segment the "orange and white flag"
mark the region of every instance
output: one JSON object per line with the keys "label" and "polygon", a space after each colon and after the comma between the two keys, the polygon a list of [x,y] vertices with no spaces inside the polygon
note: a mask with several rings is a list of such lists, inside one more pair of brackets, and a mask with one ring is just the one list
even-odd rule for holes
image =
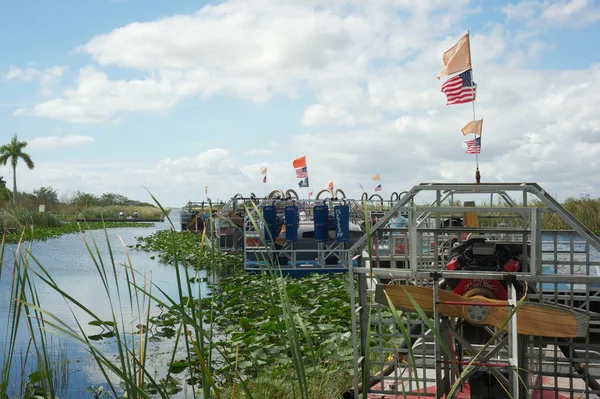
{"label": "orange and white flag", "polygon": [[373,175],[371,178],[371,180],[376,181],[382,180],[381,179],[380,174],[375,174],[377,175]]}
{"label": "orange and white flag", "polygon": [[471,58],[470,49],[469,34],[467,33],[451,48],[443,54],[443,60],[444,66],[438,74],[436,79],[440,79],[441,76],[446,76],[469,69],[471,69]]}
{"label": "orange and white flag", "polygon": [[267,167],[261,167],[260,170],[260,174],[262,175],[266,175],[267,173]]}
{"label": "orange and white flag", "polygon": [[481,136],[482,132],[482,127],[483,119],[479,119],[481,120],[471,121],[464,126],[460,131],[464,134],[462,135],[475,134]]}

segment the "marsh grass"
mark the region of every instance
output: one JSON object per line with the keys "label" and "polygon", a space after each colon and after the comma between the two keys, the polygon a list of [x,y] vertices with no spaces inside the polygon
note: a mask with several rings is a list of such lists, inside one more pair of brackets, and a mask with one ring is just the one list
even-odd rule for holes
{"label": "marsh grass", "polygon": [[3,222],[5,228],[16,228],[20,230],[30,226],[34,226],[37,228],[48,228],[59,227],[61,224],[60,220],[50,213],[40,213],[25,209],[19,208],[8,207],[0,209],[0,218]]}
{"label": "marsh grass", "polygon": [[[563,202],[563,206],[588,228],[596,234],[600,234],[600,199],[593,199],[585,196],[578,198],[569,197]],[[563,230],[568,229],[567,224],[555,213],[542,214],[542,228],[548,230]],[[542,206],[544,205],[536,203],[536,206]]]}
{"label": "marsh grass", "polygon": [[[21,244],[16,248],[13,265],[4,264],[4,259],[6,240],[3,234],[0,255],[0,270],[4,269],[4,279],[8,275],[11,279],[7,319],[7,325],[5,341],[2,351],[2,363],[0,367],[0,397],[4,398],[21,397],[33,397],[42,393],[48,398],[56,398],[57,391],[64,388],[68,381],[68,362],[60,350],[61,346],[56,347],[54,339],[48,337],[47,331],[44,329],[45,321],[43,314],[39,311],[40,299],[33,281],[28,257],[22,255],[30,249]],[[18,343],[21,331],[24,327],[29,337],[28,344],[24,353]],[[15,385],[13,376],[18,368],[20,377],[15,378],[21,382]],[[35,371],[27,373],[32,367]],[[20,365],[15,362],[20,358]],[[28,302],[32,306],[25,306]]]}
{"label": "marsh grass", "polygon": [[[595,199],[588,196],[583,196],[579,198],[570,197],[565,200],[561,205],[569,212],[589,229],[596,234],[600,234],[600,199]],[[542,230],[568,230],[569,228],[559,215],[555,213],[542,213]],[[490,213],[480,214],[479,219],[482,227],[486,227],[491,226],[490,219],[485,217],[490,215],[494,217],[506,216],[506,213],[492,212]],[[528,205],[541,208],[547,207],[542,201],[535,200]],[[494,204],[495,207],[510,207],[504,201],[500,204]],[[517,220],[513,219],[514,221],[506,220],[510,226],[514,226]],[[461,206],[460,201],[455,201],[449,206]],[[484,201],[479,206],[485,207],[491,204]],[[523,207],[523,202],[517,202],[515,206]]]}
{"label": "marsh grass", "polygon": [[[118,219],[120,211],[124,211],[125,218],[132,216],[135,211],[138,211],[138,219],[153,220],[162,220],[166,214],[170,212],[169,208],[161,208],[150,206],[123,206],[114,205],[101,207],[94,206],[79,210],[76,211],[78,219],[88,220],[97,219]],[[63,215],[68,215],[72,217],[75,213],[74,211],[72,214],[63,213]]]}

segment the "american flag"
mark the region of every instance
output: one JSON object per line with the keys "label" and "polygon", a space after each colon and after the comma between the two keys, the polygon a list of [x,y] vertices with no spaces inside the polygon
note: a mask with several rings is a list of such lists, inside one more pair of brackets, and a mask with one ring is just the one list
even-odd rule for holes
{"label": "american flag", "polygon": [[454,77],[445,82],[442,86],[441,91],[447,95],[447,105],[460,104],[472,102],[475,98],[477,85],[472,80],[471,68]]}
{"label": "american flag", "polygon": [[383,190],[382,189],[382,185],[380,184],[376,186],[374,190],[375,192]]}
{"label": "american flag", "polygon": [[303,167],[301,168],[297,168],[296,170],[296,174],[297,178],[306,178],[307,176],[307,167]]}
{"label": "american flag", "polygon": [[467,141],[466,140],[467,146],[466,154],[479,154],[481,149],[481,137],[477,137],[476,139]]}

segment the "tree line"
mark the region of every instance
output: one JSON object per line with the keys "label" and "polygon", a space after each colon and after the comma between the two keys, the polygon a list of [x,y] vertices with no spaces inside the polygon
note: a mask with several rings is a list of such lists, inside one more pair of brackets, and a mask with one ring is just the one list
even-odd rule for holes
{"label": "tree line", "polygon": [[8,188],[4,176],[0,176],[0,204],[5,203],[10,199],[15,209],[18,203],[20,207],[31,209],[37,209],[40,204],[44,204],[47,210],[52,210],[57,207],[61,206],[74,206],[78,208],[84,208],[94,206],[110,206],[114,205],[125,206],[155,206],[151,204],[130,199],[123,195],[114,193],[106,193],[98,195],[78,191],[71,196],[67,194],[60,197],[55,189],[50,186],[35,189],[32,193],[18,192],[17,187],[17,167],[20,160],[30,169],[35,169],[35,164],[29,154],[24,151],[27,146],[27,141],[20,141],[15,133],[9,143],[4,145],[0,146],[0,165],[6,166],[8,163],[12,169],[12,193]]}

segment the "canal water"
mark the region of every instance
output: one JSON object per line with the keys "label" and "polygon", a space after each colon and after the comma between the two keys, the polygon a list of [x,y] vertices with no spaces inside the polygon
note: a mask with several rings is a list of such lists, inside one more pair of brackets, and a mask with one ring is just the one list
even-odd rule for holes
{"label": "canal water", "polygon": [[[31,253],[50,274],[58,286],[104,320],[111,320],[112,308],[93,260],[80,234],[71,234],[41,242],[32,242]],[[156,254],[127,248],[137,242],[137,237],[150,235],[156,231],[169,228],[169,221],[164,221],[149,227],[107,229],[108,238],[116,266],[121,295],[123,299],[124,320],[131,325],[132,332],[137,330],[135,326],[139,324],[138,313],[129,310],[129,296],[123,264],[131,264],[137,273],[135,282],[142,286],[144,276],[165,291],[166,295],[177,298],[176,271],[174,266],[160,263]],[[52,339],[50,347],[61,373],[66,379],[67,390],[62,392],[61,398],[90,398],[91,394],[86,392],[87,387],[100,384],[105,380],[100,371],[80,345],[56,334],[49,334]],[[87,324],[94,319],[82,310],[67,303],[59,293],[38,279],[35,285],[42,307],[75,328],[77,320],[82,326],[87,336],[100,333],[101,329]],[[12,274],[16,245],[6,244],[0,280],[0,361],[3,361],[6,350],[8,326]],[[85,239],[92,248],[97,261],[101,258],[109,271],[109,279],[113,285],[112,266],[105,232],[101,230],[85,232]],[[21,322],[11,374],[16,396],[30,335],[25,325]],[[150,360],[164,370],[173,344],[172,340],[149,343]],[[179,209],[171,211],[172,224],[179,230]],[[114,353],[109,340],[98,341],[98,345],[109,353]],[[29,358],[25,367],[26,375],[35,370],[34,362]],[[160,298],[165,298],[154,287],[152,293]],[[157,314],[161,311],[154,305],[150,313]],[[113,301],[117,300],[117,291],[113,289]],[[35,270],[40,269],[30,260],[31,267]]]}

